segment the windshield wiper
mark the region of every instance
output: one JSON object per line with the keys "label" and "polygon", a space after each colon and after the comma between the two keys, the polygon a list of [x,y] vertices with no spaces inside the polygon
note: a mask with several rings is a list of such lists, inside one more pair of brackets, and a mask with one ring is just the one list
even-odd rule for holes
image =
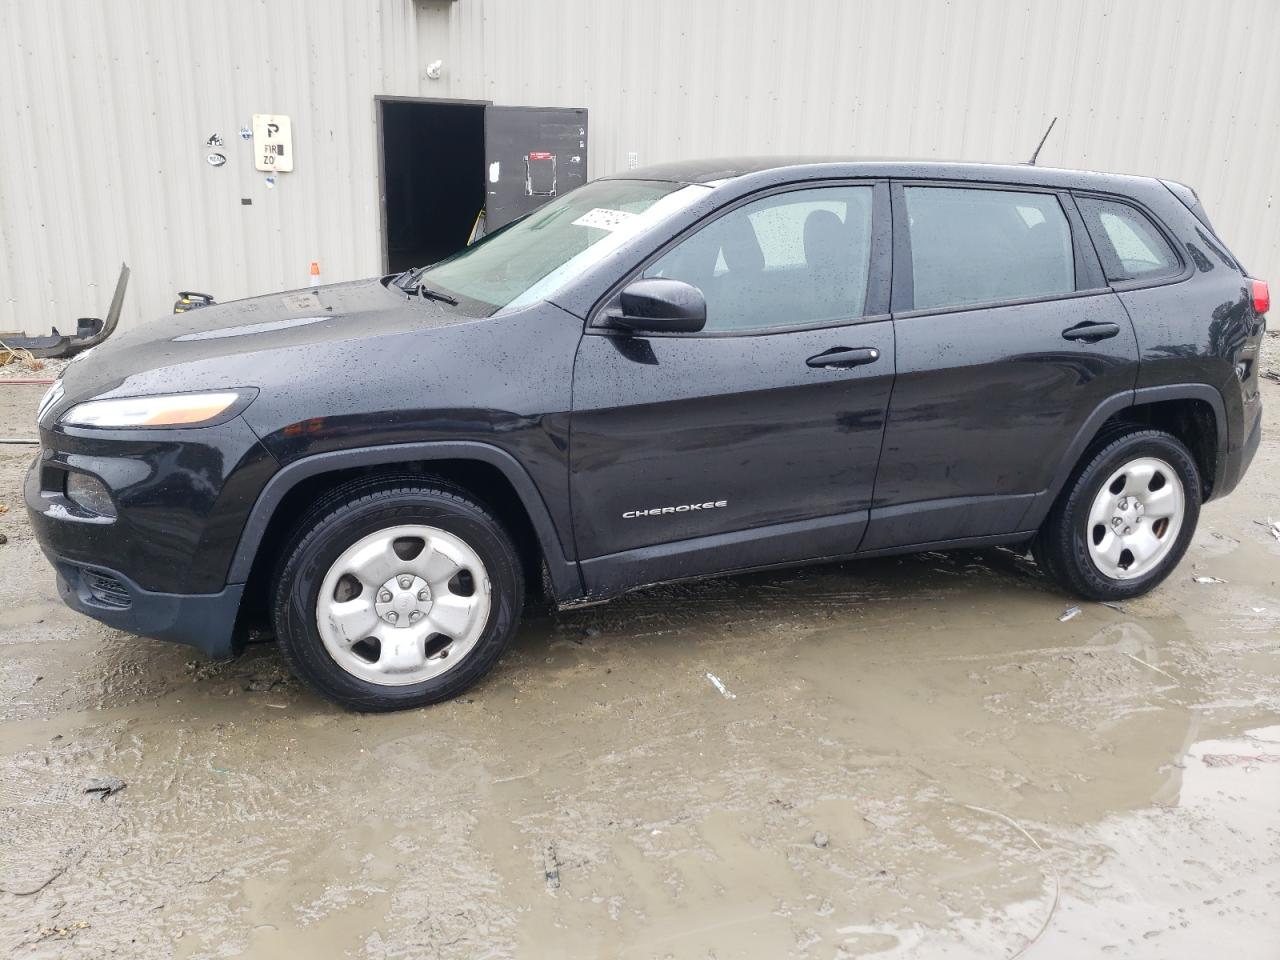
{"label": "windshield wiper", "polygon": [[420,282],[411,286],[404,287],[406,293],[411,294],[415,293],[425,299],[443,302],[452,305],[458,305],[459,301],[454,297],[448,294],[428,288]]}
{"label": "windshield wiper", "polygon": [[423,267],[415,267],[405,271],[391,279],[392,283],[408,295],[416,294],[426,299],[443,302],[453,305],[457,305],[459,301],[454,297],[443,292],[430,289],[420,282],[415,282],[427,268]]}

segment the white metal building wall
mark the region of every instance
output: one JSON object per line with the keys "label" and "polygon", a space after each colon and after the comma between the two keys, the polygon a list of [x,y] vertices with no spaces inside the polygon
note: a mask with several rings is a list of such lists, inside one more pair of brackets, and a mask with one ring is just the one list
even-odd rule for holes
{"label": "white metal building wall", "polygon": [[1271,209],[1280,184],[1280,74],[1271,49],[1280,32],[1278,0],[708,0],[460,0],[423,5],[444,13],[422,19],[421,60],[445,59],[442,80],[423,84],[430,95],[490,99],[497,102],[587,106],[590,120],[589,165],[592,176],[624,168],[630,151],[642,162],[737,153],[825,153],[1006,162],[1026,161],[1052,116],[1060,117],[1038,163],[1151,175],[1185,181],[1197,189],[1220,232],[1251,270],[1280,284],[1280,223]]}
{"label": "white metal building wall", "polygon": [[[536,106],[586,106],[590,112],[589,169],[593,176],[624,168],[633,152],[641,164],[700,155],[800,152],[1025,161],[1052,115],[1061,117],[1039,162],[1165,176],[1196,186],[1225,239],[1255,273],[1280,282],[1280,227],[1270,209],[1280,181],[1280,73],[1270,61],[1272,39],[1280,34],[1280,3],[1270,0],[1079,0],[644,0],[11,0],[0,5],[0,328],[44,329],[104,310],[120,259],[134,267],[125,322],[164,315],[177,288],[204,289],[223,299],[304,284],[309,261],[320,260],[326,281],[373,274],[380,265],[375,94],[469,98]],[[236,133],[254,112],[290,114],[298,166],[269,191]],[[206,166],[204,140],[213,131],[224,136],[229,163],[219,170]],[[425,66],[443,59],[441,79],[426,79]]]}
{"label": "white metal building wall", "polygon": [[[374,274],[380,267],[374,93],[417,91],[416,22],[412,0],[3,0],[0,4],[0,328],[47,332],[51,324],[73,331],[75,317],[105,313],[122,259],[133,269],[122,324],[166,315],[179,288],[213,293],[219,300],[307,284],[309,261],[319,260],[326,280]],[[298,164],[270,190],[237,132],[258,112],[290,115]],[[208,166],[205,139],[216,132],[225,140],[226,166]]]}

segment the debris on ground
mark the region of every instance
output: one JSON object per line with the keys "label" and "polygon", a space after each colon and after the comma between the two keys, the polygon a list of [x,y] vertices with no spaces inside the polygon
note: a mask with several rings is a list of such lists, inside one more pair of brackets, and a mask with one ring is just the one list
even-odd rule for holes
{"label": "debris on ground", "polygon": [[91,779],[83,790],[85,794],[99,794],[102,800],[124,789],[127,785],[122,779],[110,776]]}
{"label": "debris on ground", "polygon": [[1280,382],[1280,373],[1274,370],[1268,369],[1261,374],[1262,377],[1275,382]]}
{"label": "debris on ground", "polygon": [[1209,576],[1195,576],[1193,578],[1194,582],[1205,584],[1219,584],[1228,583],[1225,579]]}
{"label": "debris on ground", "polygon": [[560,887],[560,864],[554,842],[548,842],[544,850],[544,874],[548,890],[555,891]]}
{"label": "debris on ground", "polygon": [[1175,682],[1178,682],[1176,677],[1175,677],[1159,667],[1144,660],[1131,653],[1125,652],[1124,655],[1136,663],[1162,675]]}
{"label": "debris on ground", "polygon": [[1106,601],[1104,601],[1100,604],[1118,612],[1127,613],[1126,609],[1121,603]]}
{"label": "debris on ground", "polygon": [[1269,516],[1265,521],[1255,519],[1254,523],[1264,527],[1276,540],[1280,541],[1280,522],[1272,521]]}
{"label": "debris on ground", "polygon": [[0,547],[8,543],[7,537],[4,533],[0,533]]}
{"label": "debris on ground", "polygon": [[1081,608],[1078,606],[1072,606],[1065,609],[1059,617],[1059,622],[1065,622],[1072,619],[1081,613]]}
{"label": "debris on ground", "polygon": [[827,848],[829,841],[828,837],[823,831],[816,831],[812,840],[814,845],[819,848]]}
{"label": "debris on ground", "polygon": [[705,676],[726,699],[736,699],[736,694],[730,692],[722,681],[718,677],[708,671]]}
{"label": "debris on ground", "polygon": [[30,371],[38,371],[44,368],[44,362],[33,355],[30,350],[15,345],[11,346],[0,340],[0,367],[6,367],[11,365],[18,366]]}
{"label": "debris on ground", "polygon": [[7,513],[10,509],[8,505],[0,502],[0,515]]}
{"label": "debris on ground", "polygon": [[1275,763],[1280,762],[1280,754],[1265,754],[1251,755],[1229,754],[1204,754],[1201,758],[1205,766],[1218,767],[1241,765],[1253,765],[1259,763]]}
{"label": "debris on ground", "polygon": [[38,929],[36,943],[48,940],[63,940],[73,938],[76,933],[89,927],[89,922],[81,920],[70,924],[59,926],[43,926]]}
{"label": "debris on ground", "polygon": [[243,686],[243,689],[249,692],[269,692],[275,687],[283,682],[280,678],[254,677],[246,681]]}

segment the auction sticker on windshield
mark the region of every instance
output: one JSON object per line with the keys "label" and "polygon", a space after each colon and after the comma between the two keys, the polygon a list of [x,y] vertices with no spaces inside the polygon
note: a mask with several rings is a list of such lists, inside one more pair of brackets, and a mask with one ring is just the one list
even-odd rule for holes
{"label": "auction sticker on windshield", "polygon": [[625,211],[603,208],[593,208],[572,222],[573,225],[597,228],[612,231],[620,228],[635,215]]}

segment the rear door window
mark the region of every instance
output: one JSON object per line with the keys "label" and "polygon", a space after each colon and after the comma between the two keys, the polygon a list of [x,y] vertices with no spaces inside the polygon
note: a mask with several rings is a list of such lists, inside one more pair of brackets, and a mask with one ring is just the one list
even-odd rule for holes
{"label": "rear door window", "polygon": [[1113,282],[1156,278],[1181,273],[1181,262],[1161,233],[1145,214],[1125,203],[1093,197],[1077,197],[1077,205],[1094,241],[1108,281]]}
{"label": "rear door window", "polygon": [[999,301],[1042,298],[1071,293],[1076,289],[1074,257],[1070,228],[1057,197],[1052,194],[972,188],[922,186],[903,188],[910,235],[914,309],[929,309]]}

